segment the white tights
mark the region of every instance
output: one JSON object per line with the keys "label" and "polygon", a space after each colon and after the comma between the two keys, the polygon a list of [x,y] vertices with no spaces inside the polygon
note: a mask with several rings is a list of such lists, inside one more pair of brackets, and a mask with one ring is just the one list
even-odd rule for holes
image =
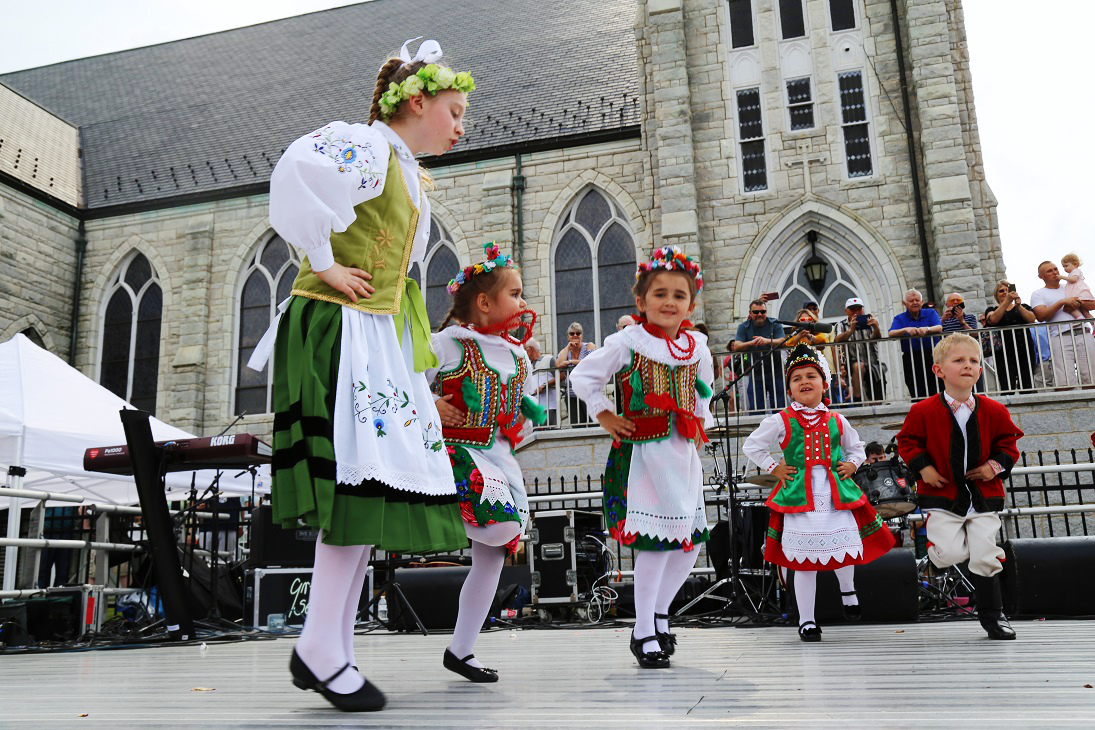
{"label": "white tights", "polygon": [[[298,655],[319,680],[325,681],[347,664],[356,665],[353,650],[353,629],[372,546],[335,546],[323,544],[321,532],[316,541],[315,563],[309,594],[308,612],[300,638],[295,647]],[[327,686],[331,691],[344,694],[351,693],[360,688],[364,681],[359,672],[344,671]]]}
{"label": "white tights", "polygon": [[[801,571],[795,570],[794,575],[794,582],[796,601],[799,612],[799,625],[815,621],[815,607],[817,571]],[[842,593],[854,592],[854,564],[834,570]],[[858,599],[856,595],[842,596],[842,605],[858,605]]]}
{"label": "white tights", "polygon": [[[465,529],[471,541],[472,565],[460,592],[458,616],[449,649],[459,660],[471,654],[497,591],[499,578],[507,552],[504,546],[521,532],[521,524],[516,522],[502,522],[479,527],[465,524]],[[484,666],[474,657],[467,661],[470,666],[480,667]]]}
{"label": "white tights", "polygon": [[[668,621],[664,619],[655,620],[654,613],[668,613],[670,604],[687,578],[698,557],[698,549],[689,551],[679,550],[656,551],[646,550],[637,552],[634,564],[635,603],[636,619],[634,634],[636,638],[654,636],[656,631],[668,631]],[[660,644],[655,640],[644,643],[643,652],[657,651]]]}

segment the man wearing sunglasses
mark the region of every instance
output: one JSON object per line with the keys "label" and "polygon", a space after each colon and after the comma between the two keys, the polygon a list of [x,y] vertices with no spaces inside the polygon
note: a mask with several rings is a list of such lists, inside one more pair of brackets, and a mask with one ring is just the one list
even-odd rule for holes
{"label": "man wearing sunglasses", "polygon": [[730,349],[735,353],[756,353],[744,358],[740,368],[749,367],[759,356],[764,359],[750,374],[747,389],[749,410],[769,410],[778,411],[786,406],[785,389],[782,368],[782,358],[777,354],[763,355],[784,340],[784,327],[769,320],[766,302],[760,298],[751,302],[747,320],[739,325]]}

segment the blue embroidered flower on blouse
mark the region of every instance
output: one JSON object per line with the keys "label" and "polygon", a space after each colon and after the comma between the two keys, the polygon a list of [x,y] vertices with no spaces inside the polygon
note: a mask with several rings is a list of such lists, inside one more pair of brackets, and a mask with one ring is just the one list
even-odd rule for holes
{"label": "blue embroidered flower on blouse", "polygon": [[354,147],[351,146],[344,149],[340,152],[340,156],[343,161],[347,163],[352,163],[357,157],[357,153]]}

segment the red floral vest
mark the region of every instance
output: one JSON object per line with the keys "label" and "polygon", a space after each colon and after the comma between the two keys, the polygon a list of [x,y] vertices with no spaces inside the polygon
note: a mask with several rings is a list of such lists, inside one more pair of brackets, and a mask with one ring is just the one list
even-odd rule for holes
{"label": "red floral vest", "polygon": [[643,399],[648,394],[670,394],[682,410],[694,413],[696,406],[696,384],[700,363],[684,364],[674,367],[659,362],[633,351],[630,365],[619,371],[616,377],[619,406],[623,416],[632,421],[636,427],[632,436],[624,441],[634,443],[663,440],[669,437],[676,416],[668,411],[648,406]]}
{"label": "red floral vest", "polygon": [[[477,342],[469,339],[457,339],[463,351],[460,364],[454,369],[437,373],[432,390],[438,396],[452,395],[450,403],[466,412],[464,423],[458,426],[443,426],[442,432],[446,443],[484,449],[491,448],[498,427],[511,428],[518,423],[524,381],[528,374],[524,359],[513,355],[517,371],[504,383],[501,374],[488,365]],[[478,408],[467,392],[478,393]]]}

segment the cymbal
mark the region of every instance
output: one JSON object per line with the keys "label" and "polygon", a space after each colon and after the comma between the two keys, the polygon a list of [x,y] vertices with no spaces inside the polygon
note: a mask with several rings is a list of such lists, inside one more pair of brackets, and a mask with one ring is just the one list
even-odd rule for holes
{"label": "cymbal", "polygon": [[899,431],[903,428],[904,422],[892,422],[883,424],[879,427],[883,430],[892,431]]}
{"label": "cymbal", "polygon": [[754,426],[743,425],[741,426],[732,425],[728,426],[716,426],[710,429],[705,429],[709,438],[718,437],[725,435],[732,437],[745,437],[750,435],[756,427]]}
{"label": "cymbal", "polygon": [[746,475],[739,480],[739,483],[744,483],[751,484],[762,487],[775,487],[779,482],[778,478],[771,474],[753,474],[751,475]]}

